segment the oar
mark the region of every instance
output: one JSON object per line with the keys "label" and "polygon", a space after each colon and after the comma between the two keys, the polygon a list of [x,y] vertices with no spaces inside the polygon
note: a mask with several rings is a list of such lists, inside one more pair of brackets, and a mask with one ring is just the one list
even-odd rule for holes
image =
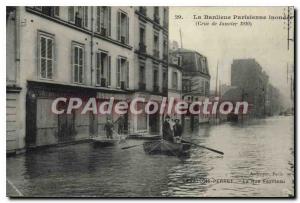
{"label": "oar", "polygon": [[138,145],[128,146],[120,148],[122,149],[122,150],[131,148],[143,145],[144,144],[140,144]]}
{"label": "oar", "polygon": [[224,155],[224,153],[220,151],[207,147],[203,146],[190,142],[189,142],[185,140],[181,139],[181,141],[191,144],[192,144],[199,147],[204,148],[217,153],[223,155]]}

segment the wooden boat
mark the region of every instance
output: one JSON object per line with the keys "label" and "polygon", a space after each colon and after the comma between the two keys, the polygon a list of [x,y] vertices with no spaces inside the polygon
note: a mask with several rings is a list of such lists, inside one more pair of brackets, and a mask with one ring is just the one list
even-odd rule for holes
{"label": "wooden boat", "polygon": [[112,146],[118,144],[120,140],[118,139],[111,139],[100,137],[95,137],[90,139],[92,140],[92,141],[95,146],[99,146],[103,147]]}
{"label": "wooden boat", "polygon": [[191,144],[187,143],[174,143],[164,140],[156,140],[158,141],[153,141],[145,142],[143,145],[144,151],[148,154],[160,154],[172,156],[188,156],[189,154],[189,150],[191,146]]}

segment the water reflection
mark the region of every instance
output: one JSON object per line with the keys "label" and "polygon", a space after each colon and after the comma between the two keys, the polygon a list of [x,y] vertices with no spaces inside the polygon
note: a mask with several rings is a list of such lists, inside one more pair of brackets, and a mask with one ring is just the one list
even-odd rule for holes
{"label": "water reflection", "polygon": [[[224,152],[226,156],[222,156],[194,145],[191,149],[190,157],[186,159],[180,159],[176,157],[156,155],[146,155],[141,146],[122,151],[119,146],[105,148],[97,148],[88,143],[48,149],[33,153],[7,158],[7,176],[25,196],[115,196],[128,197],[132,196],[147,197],[176,196],[201,197],[206,196],[287,196],[293,193],[293,172],[294,168],[293,149],[293,122],[292,117],[279,117],[263,120],[253,121],[240,125],[228,123],[213,126],[203,125],[191,132],[186,130],[184,137],[192,142],[214,148]],[[246,180],[283,180],[285,183],[245,183]],[[140,144],[144,141],[129,140],[129,145]]]}

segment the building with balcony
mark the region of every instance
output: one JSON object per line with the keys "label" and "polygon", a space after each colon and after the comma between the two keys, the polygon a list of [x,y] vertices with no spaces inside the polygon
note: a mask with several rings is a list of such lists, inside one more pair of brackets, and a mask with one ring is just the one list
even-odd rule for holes
{"label": "building with balcony", "polygon": [[[153,100],[161,101],[163,96],[167,96],[168,66],[168,7],[89,7],[77,6],[63,7],[35,6],[33,7],[7,7],[6,21],[7,25],[7,44],[6,48],[7,56],[6,74],[7,110],[6,116],[7,132],[7,152],[14,152],[21,151],[28,148],[72,142],[87,139],[93,136],[106,135],[103,128],[108,116],[115,121],[120,117],[116,114],[108,115],[81,114],[76,109],[70,114],[55,115],[51,111],[51,105],[56,97],[78,97],[82,98],[95,97],[101,102],[113,97],[117,100],[131,100],[137,97],[143,97]],[[124,116],[123,133],[160,133],[161,115],[133,115],[129,113]]]}
{"label": "building with balcony", "polygon": [[[181,58],[180,56],[171,52],[170,51],[169,57],[168,76],[168,100],[171,100],[169,99],[174,98],[175,102],[177,101],[181,101],[182,99],[182,75]],[[172,114],[172,118],[176,118],[181,120],[181,115]]]}
{"label": "building with balcony", "polygon": [[[159,104],[162,100],[163,96],[167,96],[168,86],[168,7],[135,7],[134,24],[134,32],[136,35],[134,42],[134,76],[135,80],[133,82],[135,91],[133,97],[143,97],[147,100],[156,100]],[[153,115],[140,115],[133,118],[134,125],[132,130],[130,131],[141,134],[150,133],[155,134],[159,134],[161,131],[162,116],[158,114]]]}
{"label": "building with balcony", "polygon": [[[104,133],[103,125],[106,121],[106,117],[111,116],[115,121],[118,115],[99,115],[87,114],[83,115],[74,110],[71,115],[64,114],[56,115],[51,112],[51,104],[56,97],[95,97],[101,101],[113,96],[120,101],[129,98],[132,91],[135,87],[133,76],[134,70],[134,37],[130,30],[134,30],[134,8],[130,7],[50,7],[36,6],[34,7],[7,7],[6,21],[7,25],[7,59],[6,72],[7,112],[6,116],[7,132],[7,152],[19,151],[27,148],[81,140]],[[125,131],[128,131],[130,125],[129,118],[126,118]]]}
{"label": "building with balcony", "polygon": [[[182,99],[189,102],[196,101],[204,101],[205,98],[209,97],[210,87],[210,78],[211,78],[208,65],[207,58],[199,53],[195,51],[182,48],[174,49],[172,47],[172,53],[179,56],[180,58],[182,70]],[[186,123],[185,126],[189,126],[189,125],[193,126],[194,124],[208,122],[209,120],[209,116],[200,114],[198,118],[191,116],[186,116],[184,122]],[[172,42],[172,46],[176,48],[176,42]]]}

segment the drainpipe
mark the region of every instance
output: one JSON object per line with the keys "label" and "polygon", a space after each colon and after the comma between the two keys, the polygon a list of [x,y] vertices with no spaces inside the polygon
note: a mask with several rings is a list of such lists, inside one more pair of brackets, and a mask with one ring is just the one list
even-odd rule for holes
{"label": "drainpipe", "polygon": [[95,7],[91,6],[91,36],[90,47],[91,51],[90,49],[91,53],[90,58],[91,62],[90,60],[91,69],[91,73],[90,77],[91,81],[91,86],[93,86],[93,71],[94,73],[93,64],[93,53],[94,55],[93,48],[93,44],[94,32],[94,28],[93,24],[94,20],[93,13],[93,8]]}

